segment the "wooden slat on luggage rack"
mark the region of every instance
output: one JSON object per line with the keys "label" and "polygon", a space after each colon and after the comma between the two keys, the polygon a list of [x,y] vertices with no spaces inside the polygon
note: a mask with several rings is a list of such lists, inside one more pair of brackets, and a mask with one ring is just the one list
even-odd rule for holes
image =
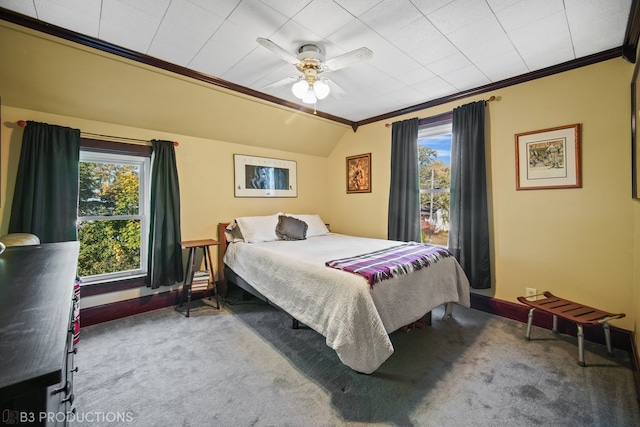
{"label": "wooden slat on luggage rack", "polygon": [[611,343],[610,332],[608,321],[611,320],[625,317],[625,313],[611,313],[571,301],[560,298],[553,295],[549,292],[543,292],[543,295],[536,295],[535,297],[545,296],[541,299],[531,300],[521,296],[516,299],[522,303],[531,307],[528,318],[528,322],[526,335],[526,339],[530,341],[531,330],[534,313],[536,309],[549,313],[553,315],[553,331],[557,333],[557,316],[576,323],[578,330],[577,334],[578,338],[579,351],[578,364],[581,366],[586,366],[584,359],[584,342],[583,325],[591,326],[601,324],[604,329],[607,352],[610,356],[614,355]]}

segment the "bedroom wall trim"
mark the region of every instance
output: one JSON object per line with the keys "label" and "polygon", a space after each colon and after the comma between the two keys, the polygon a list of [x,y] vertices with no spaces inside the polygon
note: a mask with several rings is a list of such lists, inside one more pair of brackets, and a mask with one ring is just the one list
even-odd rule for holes
{"label": "bedroom wall trim", "polygon": [[171,72],[226,89],[287,107],[291,109],[318,116],[329,120],[348,125],[353,126],[352,121],[326,113],[269,95],[257,91],[231,82],[158,59],[148,55],[131,50],[85,35],[43,22],[27,16],[0,7],[0,19],[9,22],[47,34],[92,48],[111,54]]}
{"label": "bedroom wall trim", "polygon": [[[168,292],[164,292],[132,299],[126,300],[85,308],[81,308],[81,312],[80,316],[81,326],[89,326],[150,311],[177,305],[180,301],[182,287]],[[192,301],[198,300],[205,296],[205,292],[194,292],[192,296]],[[81,292],[81,299],[84,294]]]}
{"label": "bedroom wall trim", "polygon": [[144,276],[119,280],[115,281],[83,284],[81,288],[81,296],[84,297],[94,296],[114,292],[137,288],[146,287],[146,275]]}

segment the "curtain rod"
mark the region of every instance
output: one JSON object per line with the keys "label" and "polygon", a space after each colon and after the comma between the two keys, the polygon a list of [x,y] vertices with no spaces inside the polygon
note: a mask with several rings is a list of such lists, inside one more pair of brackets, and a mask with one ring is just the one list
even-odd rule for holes
{"label": "curtain rod", "polygon": [[[497,100],[496,96],[491,96],[490,98],[485,100],[485,102],[489,102]],[[385,123],[384,127],[389,127],[393,124],[387,123]]]}
{"label": "curtain rod", "polygon": [[[110,135],[98,134],[87,132],[85,132],[81,131],[81,134],[87,136],[93,136],[100,137],[113,138],[122,140],[126,140],[144,142],[150,143],[151,141],[150,140],[146,140],[134,138],[114,136]],[[27,123],[25,120],[18,120],[17,123],[20,127],[26,127]],[[179,146],[179,142],[174,141],[172,142],[174,146]]]}

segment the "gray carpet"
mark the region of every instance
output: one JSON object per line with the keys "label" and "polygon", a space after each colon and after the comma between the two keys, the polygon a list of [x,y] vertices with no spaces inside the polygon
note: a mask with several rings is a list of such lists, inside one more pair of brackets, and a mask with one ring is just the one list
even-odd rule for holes
{"label": "gray carpet", "polygon": [[74,381],[77,415],[71,426],[366,426],[640,426],[640,416],[628,353],[616,349],[616,358],[607,358],[605,346],[587,342],[585,348],[586,369],[577,365],[577,338],[552,334],[546,329],[534,328],[531,342],[523,340],[526,324],[455,306],[453,319],[439,320],[444,310],[436,309],[432,327],[391,334],[395,352],[373,375],[360,375],[340,363],[334,351],[326,346],[323,337],[309,328],[291,329],[291,320],[283,313],[256,300],[244,301],[230,299],[219,312],[208,300],[196,301],[188,319],[171,307],[82,329],[76,363],[80,367]]}

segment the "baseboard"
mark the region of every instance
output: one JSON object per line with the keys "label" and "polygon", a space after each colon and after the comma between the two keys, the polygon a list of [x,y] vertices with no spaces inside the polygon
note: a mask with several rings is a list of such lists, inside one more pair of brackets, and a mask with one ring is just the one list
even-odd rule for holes
{"label": "baseboard", "polygon": [[[177,305],[180,301],[182,288],[175,290],[112,303],[91,307],[81,309],[80,318],[81,326],[88,326],[105,322],[163,308]],[[202,292],[193,292],[192,297],[192,301],[199,299],[206,295],[204,291]]]}

